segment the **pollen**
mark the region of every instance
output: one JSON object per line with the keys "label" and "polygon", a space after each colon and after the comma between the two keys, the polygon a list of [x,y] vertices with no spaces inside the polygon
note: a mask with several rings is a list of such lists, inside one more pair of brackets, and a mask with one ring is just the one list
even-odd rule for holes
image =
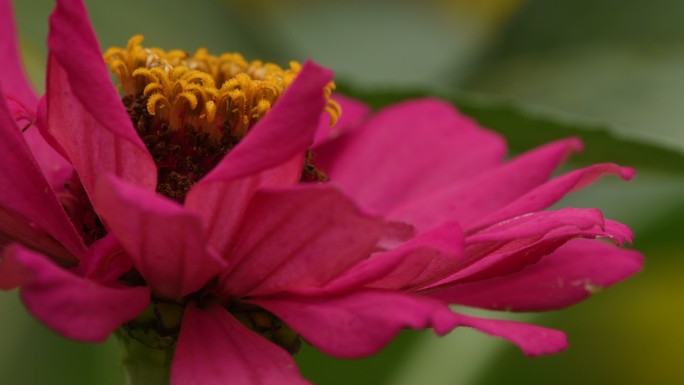
{"label": "pollen", "polygon": [[[159,48],[145,48],[141,34],[131,38],[125,48],[113,47],[104,52],[104,60],[118,80],[124,104],[135,128],[153,157],[158,169],[157,192],[182,203],[191,187],[212,169],[249,131],[258,121],[266,115],[295,79],[302,66],[293,60],[287,68],[260,61],[248,61],[239,53],[226,53],[216,56],[201,48],[193,55],[181,50],[166,51]],[[331,82],[322,91],[332,126],[341,114],[340,106],[330,97],[336,85]],[[327,178],[311,164],[313,154],[308,151],[301,182],[324,182]]]}
{"label": "pollen", "polygon": [[[224,135],[229,135],[239,139],[260,119],[265,115],[294,80],[301,68],[299,62],[290,62],[288,68],[282,68],[276,64],[257,61],[248,62],[242,55],[235,53],[226,53],[219,56],[212,55],[205,49],[199,49],[193,56],[181,50],[166,51],[158,48],[146,48],[142,46],[143,36],[137,35],[130,39],[126,48],[112,47],[105,52],[104,59],[119,81],[124,96],[133,99],[145,98],[147,112],[153,117],[153,121],[166,123],[171,130],[182,129],[189,126],[216,139]],[[329,97],[336,86],[332,82],[323,90],[327,101],[326,108],[331,118],[331,126],[341,114],[340,106]]]}

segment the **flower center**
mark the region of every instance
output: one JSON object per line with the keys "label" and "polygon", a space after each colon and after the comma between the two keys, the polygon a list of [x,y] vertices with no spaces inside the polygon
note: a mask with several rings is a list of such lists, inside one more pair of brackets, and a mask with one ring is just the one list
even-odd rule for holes
{"label": "flower center", "polygon": [[256,306],[245,303],[233,303],[229,309],[232,315],[244,325],[275,344],[281,347],[293,355],[297,353],[301,347],[301,339],[298,334],[281,320],[269,312]]}
{"label": "flower center", "polygon": [[[144,48],[141,44],[144,37],[137,35],[130,39],[126,48],[112,47],[105,52],[104,57],[112,72],[118,77],[123,94],[123,101],[138,133],[152,155],[158,168],[157,192],[182,203],[191,186],[208,173],[247,133],[270,109],[296,77],[301,67],[298,62],[291,62],[289,68],[284,69],[275,64],[258,61],[247,62],[240,54],[230,52],[216,57],[203,48],[192,55],[180,50],[165,51],[158,48]],[[326,107],[333,125],[341,113],[339,105],[329,98],[335,83],[330,83],[324,91],[328,101]],[[302,181],[323,181],[326,177],[312,166],[310,154],[303,171]]]}
{"label": "flower center", "polygon": [[132,338],[150,348],[162,350],[173,347],[177,340],[180,329],[180,325],[184,309],[184,305],[157,299],[153,297],[150,304],[145,311],[133,320],[124,325],[122,330],[126,332]]}
{"label": "flower center", "polygon": [[70,178],[64,182],[62,188],[56,191],[57,196],[62,206],[62,207],[87,246],[89,246],[106,235],[106,230],[103,224],[91,205],[86,192],[77,174],[74,172]]}
{"label": "flower center", "polygon": [[[153,157],[158,169],[157,192],[182,203],[191,187],[215,167],[225,154],[232,149],[271,108],[294,80],[302,66],[294,61],[285,69],[275,64],[258,61],[248,62],[239,54],[231,53],[214,56],[202,48],[192,55],[180,50],[165,51],[157,48],[144,48],[141,44],[144,37],[137,35],[130,39],[126,48],[112,47],[105,52],[104,59],[119,80],[125,106],[135,128]],[[212,288],[211,284],[177,303],[153,297],[150,305],[145,312],[121,328],[130,337],[153,349],[172,349],[177,339],[184,307],[190,301],[201,303],[212,296]],[[246,326],[293,354],[299,349],[300,339],[296,333],[271,313],[250,304],[234,301],[223,306]],[[308,149],[300,182],[324,182],[328,178],[312,164],[313,153]],[[341,113],[339,105],[330,98],[335,83],[329,83],[323,91],[327,99],[326,109],[329,113],[332,126]],[[93,232],[85,224],[83,229]]]}
{"label": "flower center", "polygon": [[[122,326],[121,331],[125,333],[131,338],[150,348],[162,350],[172,348],[177,341],[180,330],[182,317],[187,303],[177,303],[158,298],[153,295],[150,304],[145,311],[133,320]],[[292,329],[281,320],[269,312],[254,305],[244,302],[236,301],[224,306],[235,318],[248,328],[294,355],[298,352],[301,346],[301,337]],[[204,300],[195,295],[197,303],[202,304]],[[211,299],[211,294],[206,297]]]}

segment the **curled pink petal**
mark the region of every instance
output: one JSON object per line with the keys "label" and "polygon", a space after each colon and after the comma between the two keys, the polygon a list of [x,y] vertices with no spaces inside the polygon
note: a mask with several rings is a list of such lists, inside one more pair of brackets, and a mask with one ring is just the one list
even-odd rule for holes
{"label": "curled pink petal", "polygon": [[188,212],[176,203],[146,190],[119,180],[111,175],[100,179],[96,188],[95,203],[101,208],[100,215],[127,253],[136,268],[145,279],[154,292],[169,299],[179,299],[199,289],[206,284],[208,280],[219,273],[224,263],[208,245],[201,220],[198,216]]}
{"label": "curled pink petal", "polygon": [[542,311],[558,309],[571,305],[584,299],[597,291],[612,285],[636,273],[642,268],[643,258],[640,253],[632,250],[620,249],[610,244],[583,239],[576,239],[567,243],[537,263],[526,268],[518,273],[454,286],[432,293],[432,297],[452,303],[497,310],[530,311]]}
{"label": "curled pink petal", "polygon": [[50,19],[49,48],[47,83],[47,121],[46,132],[60,147],[77,171],[86,191],[92,195],[97,177],[106,173],[111,173],[139,186],[153,191],[156,186],[156,166],[142,141],[138,136],[115,88],[111,81],[97,41],[84,6],[81,0],[60,0]]}
{"label": "curled pink petal", "polygon": [[[61,243],[68,253],[56,251],[54,247],[50,249],[58,255],[51,255],[62,260],[75,260],[84,252],[85,246],[68,218],[51,187],[35,161],[14,120],[4,98],[0,98],[0,151],[3,163],[3,171],[0,175],[0,212],[8,213],[1,216],[10,223],[0,224],[0,228],[5,228],[7,232],[15,233],[11,238],[19,240],[28,245],[50,243],[39,238],[47,238],[48,234]],[[38,237],[33,240],[29,237]],[[15,232],[21,232],[21,236]]]}
{"label": "curled pink petal", "polygon": [[44,256],[16,245],[6,249],[0,261],[0,288],[7,289],[21,285],[21,298],[28,310],[38,319],[55,331],[71,339],[86,342],[102,342],[120,325],[134,318],[144,310],[149,302],[150,294],[146,287],[108,287],[94,281],[80,277],[56,265]]}
{"label": "curled pink petal", "polygon": [[233,384],[250,385],[280,384],[287,385],[310,385],[308,381],[304,380],[298,372],[296,365],[289,353],[248,329],[221,307],[213,303],[201,309],[191,304],[186,309],[183,317],[181,330],[173,358],[171,373],[171,385],[187,385],[191,384],[212,385],[223,385],[229,382]]}
{"label": "curled pink petal", "polygon": [[112,234],[108,235],[92,244],[89,248],[76,269],[79,274],[87,278],[106,284],[111,284],[133,268],[133,264],[129,257],[127,256],[117,240]]}
{"label": "curled pink petal", "polygon": [[64,182],[72,176],[73,172],[73,167],[56,151],[48,144],[39,131],[36,125],[37,118],[35,112],[28,107],[12,97],[8,97],[7,100],[9,106],[10,112],[22,133],[25,140],[35,160],[40,167],[53,190],[58,191],[63,188]]}
{"label": "curled pink petal", "polygon": [[623,167],[609,163],[592,165],[582,169],[572,171],[556,178],[530,191],[513,202],[498,210],[481,217],[474,223],[472,223],[468,230],[475,230],[519,215],[544,209],[559,201],[566,194],[581,189],[606,174],[612,174],[620,176],[623,180],[630,180],[634,175],[634,169]]}
{"label": "curled pink petal", "polygon": [[572,239],[577,238],[605,238],[613,240],[618,245],[630,240],[631,233],[626,226],[612,221],[606,221],[591,227],[582,228],[575,226],[570,223],[566,226],[561,226],[538,236],[517,239],[513,238],[506,242],[499,242],[475,244],[467,248],[463,264],[457,273],[431,285],[428,290],[434,291],[438,287],[448,286],[458,283],[471,282],[514,273],[538,261]]}
{"label": "curled pink petal", "polygon": [[598,234],[597,237],[603,237],[609,239],[618,246],[622,246],[626,243],[632,243],[634,236],[633,232],[627,225],[614,221],[607,219],[605,221],[604,228],[605,230],[603,234]]}
{"label": "curled pink petal", "polygon": [[453,223],[447,223],[430,231],[425,232],[396,248],[388,251],[375,253],[369,258],[358,264],[327,285],[324,290],[327,293],[337,293],[347,291],[356,287],[364,287],[385,289],[410,290],[443,278],[453,272],[463,254],[464,240],[459,226]]}
{"label": "curled pink petal", "polygon": [[559,210],[539,212],[518,217],[494,225],[478,233],[468,237],[468,244],[471,245],[488,242],[504,242],[524,239],[530,237],[539,236],[558,228],[569,226],[579,229],[589,229],[595,226],[604,226],[604,219],[602,213],[597,209],[587,209],[565,208]]}
{"label": "curled pink petal", "polygon": [[356,358],[366,356],[377,352],[388,343],[404,328],[420,329],[432,326],[435,315],[449,310],[445,306],[431,299],[393,291],[377,290],[362,290],[337,296],[313,297],[298,297],[293,295],[255,298],[248,301],[266,309],[280,318],[302,335],[305,340],[327,354],[342,358]]}
{"label": "curled pink petal", "polygon": [[526,356],[533,357],[541,355],[558,353],[567,347],[567,339],[564,333],[556,330],[541,327],[517,322],[473,317],[458,313],[440,313],[441,317],[439,324],[435,329],[438,333],[443,334],[456,327],[463,326],[470,327],[490,335],[505,339],[517,345],[523,352]]}
{"label": "curled pink petal", "polygon": [[578,139],[572,138],[547,144],[521,155],[506,163],[482,173],[472,180],[462,184],[453,183],[407,202],[388,213],[390,217],[411,223],[420,230],[431,227],[443,222],[456,220],[466,229],[470,229],[472,223],[513,201],[530,190],[545,182],[556,168],[574,151],[581,151],[582,145]]}

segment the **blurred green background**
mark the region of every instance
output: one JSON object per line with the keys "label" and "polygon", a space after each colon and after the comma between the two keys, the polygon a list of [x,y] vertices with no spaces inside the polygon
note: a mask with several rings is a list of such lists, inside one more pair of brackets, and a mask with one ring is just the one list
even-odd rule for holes
{"label": "blurred green background", "polygon": [[[647,255],[646,269],[635,278],[570,309],[548,314],[505,314],[509,317],[566,330],[572,347],[557,356],[529,359],[505,342],[467,330],[458,330],[442,339],[425,332],[406,332],[379,355],[363,360],[333,360],[307,347],[296,357],[305,375],[317,384],[420,385],[501,384],[684,384],[684,328],[684,248],[681,235],[684,213],[684,41],[684,2],[676,0],[529,0],[333,1],[311,0],[204,0],[86,1],[102,46],[121,45],[134,33],[144,33],[147,44],[191,51],[202,46],[216,52],[239,51],[249,58],[280,62],[311,58],[335,70],[341,88],[363,96],[375,105],[410,95],[431,94],[445,95],[485,124],[508,135],[514,153],[568,133],[584,137],[588,153],[575,157],[572,167],[608,158],[638,168],[639,176],[630,184],[608,179],[563,201],[564,205],[602,208],[608,217],[628,223],[636,233],[635,246]],[[13,293],[0,293],[0,383],[12,385],[71,384],[121,384],[115,340],[102,345],[79,345],[56,336],[28,316]],[[40,90],[43,86],[47,17],[53,5],[49,0],[14,0],[27,69]]]}

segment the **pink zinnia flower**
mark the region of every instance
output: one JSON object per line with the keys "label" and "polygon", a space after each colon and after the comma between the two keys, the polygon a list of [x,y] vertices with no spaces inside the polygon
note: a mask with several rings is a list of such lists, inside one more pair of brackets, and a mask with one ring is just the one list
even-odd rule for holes
{"label": "pink zinnia flower", "polygon": [[176,51],[144,50],[136,36],[127,48],[107,51],[107,62],[121,80],[125,102],[113,86],[81,0],[60,0],[51,18],[46,95],[38,102],[21,69],[9,0],[0,0],[0,91],[0,147],[5,167],[0,175],[0,245],[6,246],[0,262],[0,289],[20,288],[27,310],[53,330],[78,341],[99,342],[118,328],[124,337],[161,350],[174,349],[171,383],[307,383],[298,373],[288,350],[296,350],[299,335],[316,347],[337,357],[359,357],[377,352],[402,329],[434,327],[439,334],[464,324],[513,341],[528,355],[552,353],[565,347],[564,334],[532,325],[472,317],[449,311],[448,303],[497,309],[544,310],[565,306],[584,298],[595,288],[611,285],[640,269],[640,255],[599,242],[574,238],[610,238],[621,244],[632,237],[625,226],[603,219],[598,211],[575,209],[540,212],[570,190],[580,188],[605,173],[633,174],[614,165],[598,165],[546,181],[557,164],[579,144],[574,140],[553,143],[503,164],[504,142],[496,135],[480,128],[440,101],[424,100],[397,105],[368,118],[366,108],[355,101],[337,98],[345,113],[332,130],[327,126],[338,105],[328,100],[332,73],[310,62],[287,70],[247,63],[240,56],[214,57],[201,50],[192,58]]}

